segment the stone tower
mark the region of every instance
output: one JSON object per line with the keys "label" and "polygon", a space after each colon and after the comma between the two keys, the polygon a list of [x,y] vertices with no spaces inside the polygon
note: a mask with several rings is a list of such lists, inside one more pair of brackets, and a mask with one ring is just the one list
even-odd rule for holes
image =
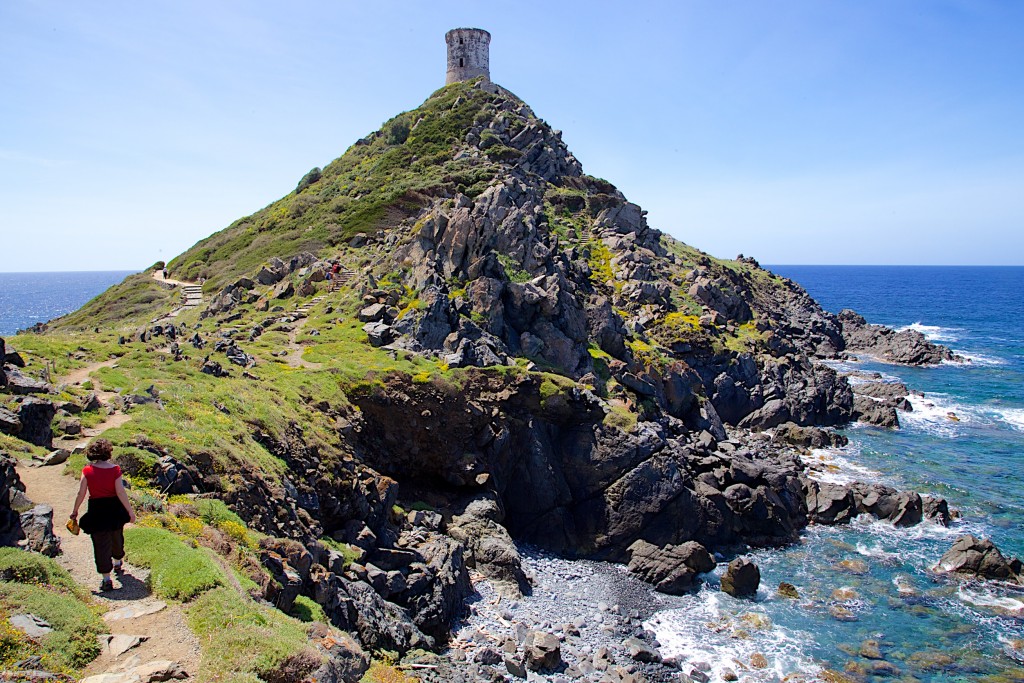
{"label": "stone tower", "polygon": [[447,62],[446,85],[482,76],[489,81],[489,50],[490,34],[486,30],[471,28],[456,28],[447,32],[445,36],[447,47]]}

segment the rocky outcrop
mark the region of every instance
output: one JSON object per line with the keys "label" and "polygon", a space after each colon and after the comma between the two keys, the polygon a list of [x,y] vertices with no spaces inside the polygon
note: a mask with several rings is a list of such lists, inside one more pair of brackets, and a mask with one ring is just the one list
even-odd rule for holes
{"label": "rocky outcrop", "polygon": [[52,421],[56,413],[56,407],[51,401],[32,396],[28,396],[21,401],[18,412],[18,419],[22,425],[17,437],[34,445],[52,449],[53,432],[52,427]]}
{"label": "rocky outcrop", "polygon": [[980,579],[1000,581],[1024,585],[1024,563],[1019,559],[1007,559],[989,539],[979,539],[971,534],[959,537],[939,561],[937,568],[944,572]]}
{"label": "rocky outcrop", "polygon": [[809,521],[829,525],[846,524],[859,514],[868,514],[901,527],[913,526],[924,521],[930,521],[947,527],[952,518],[946,500],[907,491],[902,491],[880,484],[868,484],[856,482],[851,484],[835,484],[804,478],[803,483],[806,497]]}
{"label": "rocky outcrop", "polygon": [[0,546],[14,546],[25,537],[21,525],[19,510],[12,507],[12,502],[19,493],[23,494],[25,490],[16,469],[16,459],[0,452]]}
{"label": "rocky outcrop", "polygon": [[706,549],[696,542],[689,542],[676,546],[668,546],[661,548],[639,539],[629,547],[630,557],[629,570],[645,581],[652,584],[660,592],[676,595],[680,595],[693,589],[696,575],[714,570],[715,562]]}
{"label": "rocky outcrop", "polygon": [[39,504],[21,513],[20,525],[24,536],[24,544],[29,549],[49,557],[55,557],[61,553],[60,541],[54,533],[53,528],[53,510],[51,506]]}
{"label": "rocky outcrop", "polygon": [[447,527],[447,534],[467,547],[469,564],[494,581],[515,598],[531,590],[522,568],[520,555],[508,532],[501,524],[502,514],[497,501],[485,497],[471,500],[463,509],[461,513],[453,516]]}
{"label": "rocky outcrop", "polygon": [[898,331],[879,325],[870,324],[860,315],[849,309],[843,309],[838,316],[846,349],[851,352],[867,354],[888,362],[909,365],[932,365],[947,361],[964,361],[961,357],[957,356],[945,347],[928,342],[922,333],[912,328]]}
{"label": "rocky outcrop", "polygon": [[722,591],[734,597],[750,597],[755,596],[760,583],[760,571],[757,565],[746,558],[737,558],[730,562],[721,579],[721,587]]}

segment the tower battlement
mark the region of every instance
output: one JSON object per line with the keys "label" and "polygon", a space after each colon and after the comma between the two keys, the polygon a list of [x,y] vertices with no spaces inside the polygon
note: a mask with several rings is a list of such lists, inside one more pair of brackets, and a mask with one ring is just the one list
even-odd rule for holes
{"label": "tower battlement", "polygon": [[491,36],[487,30],[471,28],[456,28],[447,32],[445,36],[447,47],[447,60],[446,85],[482,76],[489,81],[490,77],[489,66],[489,45]]}

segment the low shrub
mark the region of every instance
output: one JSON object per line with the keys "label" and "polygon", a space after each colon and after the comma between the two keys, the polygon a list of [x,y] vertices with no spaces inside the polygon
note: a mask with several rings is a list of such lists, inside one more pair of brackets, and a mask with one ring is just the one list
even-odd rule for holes
{"label": "low shrub", "polygon": [[149,579],[150,586],[155,593],[165,598],[188,601],[218,586],[224,585],[224,577],[220,568],[205,550],[190,547],[173,533],[164,529],[157,528],[135,527],[125,531],[126,551],[130,562],[150,568],[151,572]]}
{"label": "low shrub", "polygon": [[[40,667],[55,673],[63,673],[75,677],[79,670],[98,656],[100,651],[97,638],[105,629],[97,614],[86,602],[86,593],[75,584],[70,575],[54,561],[40,555],[12,548],[1,548],[0,553],[0,663],[0,668],[4,668],[16,661],[35,656],[40,658]],[[37,638],[28,638],[11,626],[9,619],[11,615],[29,613],[47,622],[53,631]]]}
{"label": "low shrub", "polygon": [[[204,645],[198,680],[266,681],[281,680],[285,670],[305,658],[308,648],[305,628],[298,622],[273,608],[252,602],[229,588],[219,587],[204,593],[187,608],[187,619],[190,627]],[[315,653],[309,652],[311,663],[315,663]],[[300,676],[286,680],[302,680]]]}

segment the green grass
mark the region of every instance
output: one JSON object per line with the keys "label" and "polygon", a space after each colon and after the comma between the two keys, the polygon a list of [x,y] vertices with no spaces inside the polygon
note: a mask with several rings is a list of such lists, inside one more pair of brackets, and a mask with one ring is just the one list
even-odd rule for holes
{"label": "green grass", "polygon": [[184,279],[207,278],[206,291],[215,291],[240,276],[254,270],[271,257],[307,251],[324,255],[338,251],[352,236],[399,222],[395,219],[414,215],[440,193],[477,192],[499,172],[501,163],[519,155],[518,151],[498,147],[491,153],[496,159],[468,157],[453,161],[453,153],[480,114],[498,97],[473,87],[475,82],[453,84],[436,92],[417,109],[403,113],[383,124],[381,130],[348,149],[342,156],[323,167],[315,183],[304,177],[296,190],[202,241],[167,264],[172,275]]}
{"label": "green grass", "polygon": [[[0,618],[0,667],[5,667],[16,661],[32,656],[40,656],[43,668],[54,673],[65,673],[74,677],[100,653],[97,636],[106,630],[95,609],[88,604],[87,594],[75,584],[71,576],[54,561],[39,555],[11,548],[0,548]],[[8,619],[12,614],[31,613],[49,623],[54,631],[34,640],[28,638],[12,627]]]}
{"label": "green grass", "polygon": [[296,598],[290,614],[295,618],[304,623],[312,622],[329,623],[322,607],[310,598],[301,595]]}
{"label": "green grass", "polygon": [[125,530],[126,553],[130,562],[151,569],[149,581],[151,588],[158,596],[175,600],[188,601],[215,587],[225,584],[223,571],[204,549],[191,547],[170,531],[155,528],[136,527]]}
{"label": "green grass", "polygon": [[280,671],[308,649],[306,631],[300,622],[272,608],[255,603],[227,587],[219,587],[205,593],[188,606],[186,613],[188,624],[204,646],[197,680],[216,681],[241,681],[281,680]]}

